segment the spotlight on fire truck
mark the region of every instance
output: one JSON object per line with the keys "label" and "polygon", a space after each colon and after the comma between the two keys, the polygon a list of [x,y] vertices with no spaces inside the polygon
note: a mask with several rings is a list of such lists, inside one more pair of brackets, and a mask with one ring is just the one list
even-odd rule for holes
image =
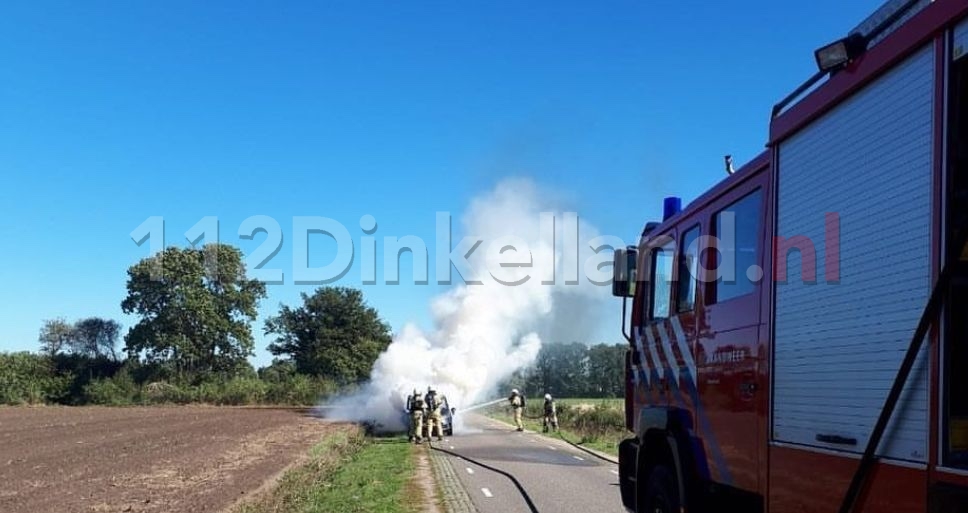
{"label": "spotlight on fire truck", "polygon": [[815,56],[818,67],[822,72],[834,72],[840,70],[850,62],[858,57],[866,51],[868,42],[864,36],[858,33],[854,33],[847,37],[829,44],[815,51]]}

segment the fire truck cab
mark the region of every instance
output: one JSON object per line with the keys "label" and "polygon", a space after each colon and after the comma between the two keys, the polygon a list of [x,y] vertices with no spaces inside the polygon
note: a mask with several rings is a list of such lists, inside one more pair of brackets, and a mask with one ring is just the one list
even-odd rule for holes
{"label": "fire truck cab", "polygon": [[629,342],[626,365],[626,426],[633,434],[619,446],[620,491],[627,510],[639,512],[711,511],[825,513],[838,511],[968,513],[968,229],[968,0],[891,0],[842,39],[817,50],[818,74],[774,107],[766,150],[681,210],[670,200],[661,221],[647,223],[637,246],[615,250],[613,294],[623,299],[623,332]]}

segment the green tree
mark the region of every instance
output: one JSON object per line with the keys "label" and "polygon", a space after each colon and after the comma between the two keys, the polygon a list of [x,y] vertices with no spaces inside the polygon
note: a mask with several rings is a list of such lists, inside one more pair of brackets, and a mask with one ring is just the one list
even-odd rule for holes
{"label": "green tree", "polygon": [[195,373],[236,371],[253,350],[253,339],[250,324],[257,317],[258,301],[266,296],[265,283],[247,278],[242,253],[238,248],[223,244],[208,244],[201,248],[169,248],[132,266],[128,271],[127,296],[122,303],[124,313],[140,315],[141,319],[125,336],[126,350],[131,355],[144,355],[149,362],[173,362],[178,369]]}
{"label": "green tree", "polygon": [[311,295],[301,294],[303,305],[295,309],[282,304],[279,315],[266,320],[265,333],[276,335],[276,340],[267,347],[274,356],[287,355],[292,359],[300,373],[330,378],[342,385],[362,382],[367,378],[374,362],[392,341],[389,325],[381,319],[377,311],[366,304],[361,291],[344,287],[321,287]]}
{"label": "green tree", "polygon": [[588,384],[588,348],[585,344],[575,342],[571,343],[554,343],[543,345],[532,370],[530,382],[532,386],[537,388],[535,395],[542,395],[546,393],[562,397],[579,397],[587,393]]}
{"label": "green tree", "polygon": [[75,336],[74,326],[69,323],[63,318],[45,320],[41,329],[39,336],[39,340],[41,348],[41,352],[51,357],[58,355],[72,348],[74,344]]}
{"label": "green tree", "polygon": [[506,379],[497,386],[498,397],[502,396],[507,397],[512,389],[516,389],[523,393],[526,397],[535,397],[544,393],[540,383],[532,376],[534,370],[533,366],[528,368],[516,371],[510,377]]}
{"label": "green tree", "polygon": [[72,342],[72,349],[75,354],[87,356],[92,358],[109,357],[114,360],[118,361],[117,347],[121,326],[117,321],[95,317],[91,317],[76,322],[73,327],[74,335]]}
{"label": "green tree", "polygon": [[271,364],[265,367],[258,369],[258,374],[259,378],[265,381],[275,383],[284,382],[297,374],[296,364],[291,360],[274,358]]}
{"label": "green tree", "polygon": [[592,397],[624,397],[624,377],[625,355],[628,346],[624,344],[613,345],[599,344],[588,348],[588,395]]}

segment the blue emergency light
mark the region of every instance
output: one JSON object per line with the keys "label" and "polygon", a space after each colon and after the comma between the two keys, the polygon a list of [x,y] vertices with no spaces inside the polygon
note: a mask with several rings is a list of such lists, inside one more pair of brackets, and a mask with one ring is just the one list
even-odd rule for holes
{"label": "blue emergency light", "polygon": [[681,198],[677,197],[666,197],[664,200],[664,206],[663,221],[665,221],[679,213],[681,210]]}

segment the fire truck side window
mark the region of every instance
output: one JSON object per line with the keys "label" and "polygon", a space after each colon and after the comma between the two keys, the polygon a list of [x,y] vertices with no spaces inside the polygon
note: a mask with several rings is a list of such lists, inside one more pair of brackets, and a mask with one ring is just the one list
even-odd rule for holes
{"label": "fire truck side window", "polygon": [[677,312],[687,312],[694,310],[696,291],[696,278],[698,259],[698,241],[700,234],[700,229],[698,225],[685,233],[680,240],[679,257],[677,308]]}
{"label": "fire truck side window", "polygon": [[754,292],[754,282],[750,277],[760,278],[762,274],[761,268],[753,268],[760,263],[759,252],[759,240],[761,216],[761,193],[758,189],[720,211],[714,217],[714,234],[718,240],[718,260],[713,268],[717,269],[717,279],[712,288],[710,304],[721,302]]}
{"label": "fire truck side window", "polygon": [[675,243],[652,249],[652,274],[650,282],[652,289],[652,310],[650,319],[663,319],[669,317],[671,308],[672,275],[674,260]]}

